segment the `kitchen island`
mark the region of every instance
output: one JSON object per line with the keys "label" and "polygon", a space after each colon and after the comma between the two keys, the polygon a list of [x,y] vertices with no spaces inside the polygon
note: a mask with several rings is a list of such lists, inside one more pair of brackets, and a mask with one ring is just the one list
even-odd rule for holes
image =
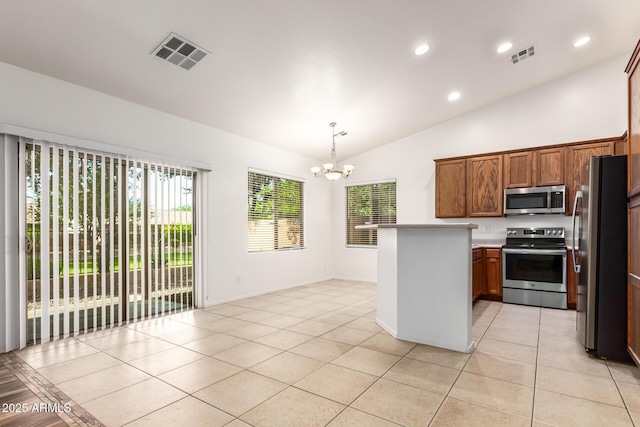
{"label": "kitchen island", "polygon": [[472,229],[478,228],[477,224],[465,223],[445,224],[393,224],[356,226],[361,229],[377,229],[377,309],[376,322],[395,338],[466,353],[473,351],[472,334],[471,263]]}

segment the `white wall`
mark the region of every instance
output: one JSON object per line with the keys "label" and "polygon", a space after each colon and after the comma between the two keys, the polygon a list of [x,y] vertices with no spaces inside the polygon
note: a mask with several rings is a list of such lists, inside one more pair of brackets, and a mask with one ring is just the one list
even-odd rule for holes
{"label": "white wall", "polygon": [[[626,129],[626,77],[624,70],[629,55],[623,55],[503,100],[450,121],[446,122],[353,158],[348,162],[357,165],[349,183],[364,182],[388,178],[397,178],[397,223],[472,222],[481,227],[473,232],[476,239],[504,239],[506,227],[558,225],[570,230],[570,218],[558,215],[509,218],[486,218],[460,219],[444,221],[435,218],[435,166],[434,159],[609,137],[621,136]],[[342,278],[376,281],[376,251],[372,249],[345,248],[344,189],[340,188],[334,192],[334,239],[335,277]]]}
{"label": "white wall", "polygon": [[[308,168],[317,161],[246,139],[97,92],[0,62],[0,122],[124,147],[129,147],[182,159],[210,163],[214,170],[208,174],[208,233],[205,238],[208,254],[206,261],[208,272],[205,305],[282,288],[327,279],[333,277],[331,229],[332,225],[332,187],[324,180],[314,179]],[[306,179],[306,249],[281,253],[248,254],[246,204],[247,172],[249,166]],[[242,275],[242,283],[236,284],[237,274]]]}
{"label": "white wall", "polygon": [[[205,305],[333,277],[376,281],[376,250],[345,248],[344,197],[343,181],[332,183],[311,177],[308,168],[317,161],[90,90],[0,62],[0,122],[121,146],[128,146],[177,158],[211,163],[213,168],[208,180],[208,233],[206,237],[208,274]],[[438,221],[434,216],[435,170],[433,159],[622,135],[626,127],[626,78],[623,72],[628,55],[623,55],[402,139],[351,159],[357,167],[349,183],[367,182],[388,178],[397,178],[398,223],[424,223]],[[306,192],[307,250],[282,253],[248,254],[246,250],[246,183],[248,166],[307,179]],[[503,238],[506,226],[560,224],[570,229],[569,219],[558,216],[536,218],[468,220],[481,226],[474,236],[481,238]],[[237,274],[242,275],[242,284],[235,283]]]}

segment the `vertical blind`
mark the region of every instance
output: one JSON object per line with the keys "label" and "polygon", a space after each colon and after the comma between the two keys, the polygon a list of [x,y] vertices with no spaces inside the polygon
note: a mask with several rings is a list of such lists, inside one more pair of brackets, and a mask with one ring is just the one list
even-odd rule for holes
{"label": "vertical blind", "polygon": [[304,247],[304,186],[302,182],[287,178],[265,174],[254,171],[248,171],[248,251],[253,252],[278,250],[299,249]]}
{"label": "vertical blind", "polygon": [[194,187],[196,173],[193,169],[185,168],[20,137],[20,178],[27,242],[22,283],[27,287],[27,341],[36,343],[120,324],[193,307],[194,271],[193,259],[194,247]]}
{"label": "vertical blind", "polygon": [[377,230],[356,229],[355,227],[359,225],[382,224],[396,224],[396,181],[387,181],[361,185],[352,185],[346,187],[346,244],[357,246],[377,246]]}

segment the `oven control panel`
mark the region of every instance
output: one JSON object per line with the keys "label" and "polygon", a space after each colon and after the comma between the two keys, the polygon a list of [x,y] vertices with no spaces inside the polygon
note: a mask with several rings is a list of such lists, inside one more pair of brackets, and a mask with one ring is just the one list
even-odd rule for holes
{"label": "oven control panel", "polygon": [[548,227],[544,228],[507,228],[507,238],[564,238],[565,231],[563,227]]}

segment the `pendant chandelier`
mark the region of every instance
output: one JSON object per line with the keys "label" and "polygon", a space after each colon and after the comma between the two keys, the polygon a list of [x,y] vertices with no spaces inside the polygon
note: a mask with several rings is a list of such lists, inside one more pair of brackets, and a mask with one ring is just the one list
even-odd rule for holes
{"label": "pendant chandelier", "polygon": [[341,177],[348,178],[354,169],[354,165],[346,164],[340,169],[337,164],[335,138],[347,135],[347,132],[342,131],[336,134],[334,128],[336,125],[335,121],[329,124],[332,129],[332,143],[331,158],[330,162],[322,165],[322,167],[318,166],[311,167],[311,170],[316,177],[323,175],[329,180],[333,181],[337,180]]}

